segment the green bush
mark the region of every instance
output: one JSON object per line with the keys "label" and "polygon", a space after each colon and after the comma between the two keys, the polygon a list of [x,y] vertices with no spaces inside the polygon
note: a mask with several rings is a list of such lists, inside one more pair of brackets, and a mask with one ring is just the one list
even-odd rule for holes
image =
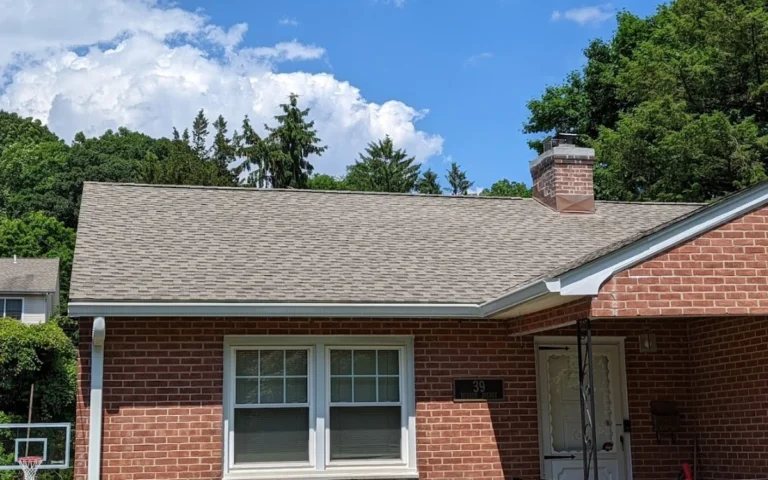
{"label": "green bush", "polygon": [[59,421],[73,422],[76,391],[76,349],[56,321],[37,325],[26,325],[12,319],[2,318],[0,322],[0,412],[12,417],[20,417],[26,420],[31,384],[35,384],[32,422]]}

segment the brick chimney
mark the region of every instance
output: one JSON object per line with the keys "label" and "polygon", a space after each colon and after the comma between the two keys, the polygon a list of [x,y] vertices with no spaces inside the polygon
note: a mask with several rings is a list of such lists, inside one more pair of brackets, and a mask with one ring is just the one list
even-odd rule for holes
{"label": "brick chimney", "polygon": [[530,163],[530,168],[533,181],[533,197],[559,213],[594,213],[595,207],[593,177],[594,164],[596,159],[594,149],[575,146],[576,134],[557,134],[544,140],[544,152]]}

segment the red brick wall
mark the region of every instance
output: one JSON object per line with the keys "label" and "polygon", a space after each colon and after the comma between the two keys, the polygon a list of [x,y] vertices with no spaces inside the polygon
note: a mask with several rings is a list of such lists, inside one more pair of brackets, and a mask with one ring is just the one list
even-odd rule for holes
{"label": "red brick wall", "polygon": [[[418,467],[422,479],[539,479],[535,369],[532,338],[510,339],[504,321],[384,320],[322,320],[160,319],[108,319],[105,351],[103,479],[107,480],[170,479],[213,479],[221,477],[222,421],[222,378],[223,336],[239,334],[415,335]],[[505,377],[508,402],[489,404],[452,403],[452,380],[468,376]],[[91,321],[81,321],[81,351],[76,458],[76,478],[86,480],[88,368]]]}
{"label": "red brick wall", "polygon": [[768,319],[764,317],[750,318],[709,319],[692,321],[689,328],[690,342],[687,349],[692,365],[692,407],[697,414],[695,430],[698,436],[699,450],[699,473],[696,480],[724,480],[768,477]]}
{"label": "red brick wall", "polygon": [[[539,480],[537,406],[533,335],[510,336],[515,326],[497,322],[427,320],[330,320],[108,319],[105,369],[104,480],[221,478],[222,363],[224,334],[415,335],[418,464],[422,480],[470,478]],[[700,480],[734,479],[767,471],[768,430],[768,319],[711,320],[679,319],[603,319],[592,322],[595,336],[625,336],[627,381],[632,434],[634,474],[635,480],[664,480],[676,477],[680,464],[693,458],[693,433],[700,434]],[[81,322],[81,352],[78,402],[76,478],[86,479],[88,409],[90,321]],[[505,378],[506,402],[491,404],[454,404],[452,400],[452,378],[464,376],[499,376]],[[674,445],[667,439],[658,444],[651,428],[650,400],[674,400],[681,406],[684,430]],[[647,328],[657,336],[657,353],[639,352],[639,336]],[[580,309],[579,303],[555,309],[561,319]],[[575,335],[571,325],[543,335]]]}
{"label": "red brick wall", "polygon": [[573,325],[580,319],[584,319],[590,317],[590,310],[591,300],[587,298],[578,300],[542,311],[514,318],[509,320],[509,331],[511,335],[528,335]]}
{"label": "red brick wall", "polygon": [[670,316],[708,316],[721,315],[768,314],[768,207],[748,214],[650,260],[616,275],[603,286],[592,307],[592,317]]}

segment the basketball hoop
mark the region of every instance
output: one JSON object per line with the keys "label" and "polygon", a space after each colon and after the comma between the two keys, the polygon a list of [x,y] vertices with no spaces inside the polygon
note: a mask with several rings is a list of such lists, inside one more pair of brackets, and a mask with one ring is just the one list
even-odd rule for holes
{"label": "basketball hoop", "polygon": [[33,456],[29,456],[25,457],[20,457],[17,461],[21,467],[23,472],[24,480],[34,480],[36,476],[38,469],[43,461],[43,457]]}

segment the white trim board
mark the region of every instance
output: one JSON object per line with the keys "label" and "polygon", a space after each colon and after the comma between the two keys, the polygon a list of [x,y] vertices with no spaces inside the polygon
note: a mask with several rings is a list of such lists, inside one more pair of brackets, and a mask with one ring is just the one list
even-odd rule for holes
{"label": "white trim board", "polygon": [[700,210],[681,220],[636,241],[562,274],[537,280],[485,302],[457,304],[445,303],[306,303],[167,302],[73,301],[69,304],[69,316],[74,317],[270,317],[276,318],[297,317],[332,318],[451,318],[460,319],[509,318],[537,311],[584,297],[597,295],[601,286],[616,273],[638,264],[735,219],[768,204],[768,181],[733,195]]}

